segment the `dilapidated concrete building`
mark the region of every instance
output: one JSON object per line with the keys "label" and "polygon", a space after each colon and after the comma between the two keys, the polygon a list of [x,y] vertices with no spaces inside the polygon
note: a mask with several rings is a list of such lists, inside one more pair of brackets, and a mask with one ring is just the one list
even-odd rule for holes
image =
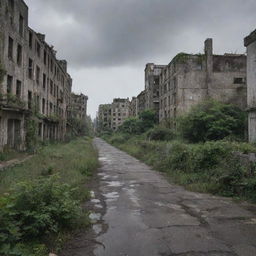
{"label": "dilapidated concrete building", "polygon": [[238,54],[231,54],[217,55],[213,54],[213,48],[212,39],[207,39],[205,42],[205,50],[204,54],[193,54],[179,53],[162,71],[160,78],[160,101],[159,118],[161,122],[166,119],[175,118],[183,114],[190,110],[192,106],[193,106],[204,100],[211,98],[226,103],[231,103],[243,109],[247,108],[246,107],[246,55]]}
{"label": "dilapidated concrete building", "polygon": [[132,97],[129,108],[129,116],[132,117],[137,117],[138,113],[138,109],[137,111],[138,105],[137,106],[138,102],[138,101],[136,97]]}
{"label": "dilapidated concrete building", "polygon": [[115,131],[117,130],[119,126],[121,126],[126,119],[129,118],[130,104],[129,98],[115,98],[111,104],[103,104],[99,106],[98,115],[98,129],[101,130],[111,130]]}
{"label": "dilapidated concrete building", "polygon": [[162,70],[167,66],[165,65],[156,65],[153,63],[147,63],[145,69],[145,110],[154,110],[157,114],[159,111],[159,88],[160,76],[162,72]]}
{"label": "dilapidated concrete building", "polygon": [[248,132],[249,142],[251,142],[255,143],[256,141],[256,30],[249,35],[244,39],[244,44],[247,48],[247,89],[248,119]]}
{"label": "dilapidated concrete building", "polygon": [[86,120],[87,114],[87,108],[88,96],[85,95],[81,93],[82,94],[78,94],[72,93],[71,96],[71,103],[69,107],[71,115],[71,119],[72,118],[83,120]]}
{"label": "dilapidated concrete building", "polygon": [[145,90],[141,92],[137,97],[137,116],[144,111],[145,111],[146,107],[146,101]]}
{"label": "dilapidated concrete building", "polygon": [[28,27],[28,8],[23,0],[1,0],[0,5],[0,67],[1,71],[0,104],[0,149],[6,146],[20,150],[26,149],[26,135],[28,132],[29,121],[35,121],[38,137],[42,140],[63,140],[66,132],[67,119],[68,115],[68,106],[71,102],[71,96],[72,80],[70,76],[67,72],[67,61],[56,59],[56,50],[45,41],[45,35],[36,32],[32,29]]}

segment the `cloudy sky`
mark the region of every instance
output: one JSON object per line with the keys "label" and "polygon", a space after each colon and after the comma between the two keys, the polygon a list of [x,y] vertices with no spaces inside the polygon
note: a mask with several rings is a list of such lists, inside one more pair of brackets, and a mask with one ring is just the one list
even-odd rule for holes
{"label": "cloudy sky", "polygon": [[37,31],[46,34],[47,43],[54,45],[60,59],[64,58],[68,60],[70,73],[74,80],[73,89],[77,94],[81,92],[89,96],[88,111],[91,116],[95,117],[98,105],[104,103],[110,103],[114,97],[129,97],[136,96],[144,87],[144,68],[146,63],[151,62],[159,64],[167,64],[179,52],[197,53],[203,51],[203,43],[206,38],[210,37],[214,39],[214,53],[221,53],[229,52],[236,53],[244,53],[243,38],[256,28],[256,0],[251,0],[25,0],[30,9],[29,22],[30,26]]}

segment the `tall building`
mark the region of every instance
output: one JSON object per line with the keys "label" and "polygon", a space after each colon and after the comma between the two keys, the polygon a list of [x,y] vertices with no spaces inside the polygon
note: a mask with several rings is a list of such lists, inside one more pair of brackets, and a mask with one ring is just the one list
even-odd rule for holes
{"label": "tall building", "polygon": [[98,115],[98,128],[100,131],[105,130],[111,130],[116,131],[123,123],[128,117],[129,119],[130,103],[129,98],[124,99],[122,98],[115,98],[111,104],[103,104],[99,106]]}
{"label": "tall building", "polygon": [[256,141],[256,60],[256,30],[249,35],[244,39],[244,44],[247,48],[247,89],[248,119],[248,128],[249,142],[251,142],[255,143]]}
{"label": "tall building", "polygon": [[167,66],[165,65],[156,65],[153,63],[147,63],[145,69],[145,109],[148,110],[155,110],[157,114],[159,110],[159,87],[160,77],[162,70]]}
{"label": "tall building", "polygon": [[1,75],[0,100],[0,149],[6,146],[20,150],[26,149],[26,136],[28,132],[29,120],[35,120],[38,137],[42,140],[61,140],[65,138],[68,110],[68,106],[71,101],[72,80],[70,76],[67,72],[67,61],[56,59],[56,50],[45,41],[45,35],[36,32],[32,29],[28,27],[28,8],[23,0],[1,0],[0,15],[0,71]]}
{"label": "tall building", "polygon": [[163,69],[160,78],[160,105],[159,118],[161,122],[166,119],[175,118],[187,112],[195,105],[202,101],[211,98],[226,103],[231,103],[243,109],[247,108],[246,107],[246,55],[238,54],[213,55],[213,50],[212,39],[207,39],[205,42],[205,50],[204,54],[190,54],[180,53]]}
{"label": "tall building", "polygon": [[70,106],[71,118],[73,118],[77,119],[86,120],[87,114],[87,106],[88,96],[85,95],[81,93],[82,94],[78,94],[72,93],[71,96],[71,102]]}

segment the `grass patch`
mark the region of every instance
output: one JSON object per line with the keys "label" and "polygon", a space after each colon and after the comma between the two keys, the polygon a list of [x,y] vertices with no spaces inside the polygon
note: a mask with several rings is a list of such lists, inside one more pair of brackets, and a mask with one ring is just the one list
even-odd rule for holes
{"label": "grass patch", "polygon": [[96,151],[92,144],[91,139],[81,139],[77,139],[66,144],[53,144],[42,148],[38,154],[21,165],[10,168],[0,173],[0,203],[1,207],[0,214],[0,255],[33,256],[45,256],[51,251],[57,252],[75,229],[83,227],[89,224],[87,211],[81,207],[81,202],[90,197],[85,185],[92,175],[94,170],[98,167],[98,156]]}

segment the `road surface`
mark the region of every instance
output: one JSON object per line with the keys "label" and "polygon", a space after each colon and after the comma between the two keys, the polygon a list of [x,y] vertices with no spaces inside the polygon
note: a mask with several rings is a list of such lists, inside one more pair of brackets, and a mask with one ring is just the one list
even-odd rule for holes
{"label": "road surface", "polygon": [[[127,154],[113,147],[97,137],[94,142],[99,151],[99,157],[101,164],[99,171],[99,188],[92,191],[93,212],[90,216],[94,224],[93,229],[94,236],[90,239],[84,235],[80,235],[69,247],[63,255],[82,256],[92,255],[97,256],[204,256],[256,256],[256,207],[245,203],[241,204],[235,203],[230,199],[186,191],[183,187],[169,183],[164,176]],[[83,240],[88,240],[83,245]]]}

